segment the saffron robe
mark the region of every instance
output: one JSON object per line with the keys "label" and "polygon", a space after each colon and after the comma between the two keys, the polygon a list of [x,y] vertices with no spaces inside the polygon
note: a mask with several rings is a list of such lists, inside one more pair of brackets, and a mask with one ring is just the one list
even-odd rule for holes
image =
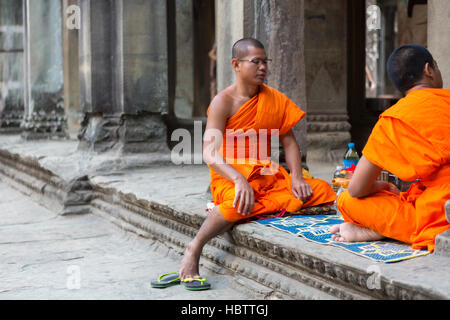
{"label": "saffron robe", "polygon": [[412,244],[412,248],[434,250],[436,236],[450,228],[445,216],[445,202],[450,199],[450,89],[424,89],[412,91],[404,98],[383,113],[374,128],[363,151],[363,155],[372,163],[392,173],[404,181],[419,181],[411,185],[408,191],[396,195],[385,190],[361,199],[351,198],[347,192],[339,195],[337,205],[345,220],[374,230],[384,236]]}
{"label": "saffron robe", "polygon": [[283,167],[270,160],[271,136],[282,135],[286,133],[300,121],[305,115],[303,111],[282,93],[266,85],[260,85],[260,92],[246,103],[233,115],[227,121],[222,142],[219,152],[225,160],[245,177],[254,190],[255,203],[250,214],[245,216],[238,213],[239,201],[234,209],[233,204],[235,196],[235,187],[234,183],[219,175],[209,165],[211,180],[211,189],[213,200],[226,220],[233,222],[248,218],[257,215],[267,213],[273,213],[283,209],[289,212],[294,212],[304,207],[308,207],[335,201],[336,196],[330,185],[325,181],[317,179],[308,179],[304,177],[305,181],[312,187],[313,194],[305,203],[295,197],[291,191],[291,176]]}

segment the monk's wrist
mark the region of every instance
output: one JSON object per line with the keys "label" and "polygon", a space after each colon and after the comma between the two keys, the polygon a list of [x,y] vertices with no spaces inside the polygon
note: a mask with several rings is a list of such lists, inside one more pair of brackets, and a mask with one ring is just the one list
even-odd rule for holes
{"label": "monk's wrist", "polygon": [[232,177],[232,181],[235,185],[236,184],[243,181],[244,180],[246,181],[245,177],[241,174],[239,172],[236,176]]}
{"label": "monk's wrist", "polygon": [[373,189],[371,193],[375,193],[380,191],[383,190],[387,190],[389,186],[389,183],[384,181],[376,181],[375,180]]}
{"label": "monk's wrist", "polygon": [[296,171],[292,171],[291,173],[291,177],[292,179],[296,179],[303,180],[302,172],[301,171],[297,172]]}

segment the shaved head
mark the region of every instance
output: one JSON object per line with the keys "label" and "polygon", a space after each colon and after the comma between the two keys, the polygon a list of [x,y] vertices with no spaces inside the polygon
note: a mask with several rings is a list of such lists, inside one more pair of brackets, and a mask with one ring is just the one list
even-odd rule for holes
{"label": "shaved head", "polygon": [[387,65],[387,72],[390,79],[398,90],[403,93],[410,89],[420,81],[423,77],[423,70],[426,63],[429,63],[430,67],[433,68],[434,62],[432,55],[427,49],[421,46],[413,44],[405,45],[398,48],[393,52],[389,58]]}
{"label": "shaved head", "polygon": [[258,40],[253,38],[244,38],[239,40],[233,45],[232,52],[232,59],[237,58],[239,59],[244,57],[248,55],[248,51],[249,47],[253,47],[263,49],[265,49],[263,44]]}

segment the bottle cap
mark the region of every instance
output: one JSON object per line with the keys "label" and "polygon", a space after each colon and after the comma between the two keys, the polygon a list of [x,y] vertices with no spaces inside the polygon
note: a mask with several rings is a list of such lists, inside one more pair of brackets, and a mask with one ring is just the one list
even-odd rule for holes
{"label": "bottle cap", "polygon": [[351,143],[348,143],[348,147],[350,148],[354,148],[355,144],[353,142],[349,142]]}

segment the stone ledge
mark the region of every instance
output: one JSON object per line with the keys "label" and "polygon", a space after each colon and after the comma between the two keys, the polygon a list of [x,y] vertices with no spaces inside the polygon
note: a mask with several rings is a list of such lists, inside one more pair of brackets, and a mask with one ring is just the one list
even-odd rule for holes
{"label": "stone ledge", "polygon": [[349,118],[347,114],[340,114],[330,110],[329,113],[324,113],[318,114],[308,113],[307,116],[307,121],[310,122],[327,122],[331,121],[348,122]]}
{"label": "stone ledge", "polygon": [[[450,230],[447,231],[441,234],[436,237],[436,247],[435,251],[437,255],[439,255],[446,256],[450,258]],[[446,217],[450,224],[450,201],[449,199],[446,203],[445,207]]]}
{"label": "stone ledge", "polygon": [[344,121],[316,121],[314,122],[308,122],[307,125],[307,130],[308,134],[313,133],[338,132],[346,132],[350,131],[351,127],[351,126],[348,122]]}
{"label": "stone ledge", "polygon": [[450,223],[450,200],[448,200],[445,205],[445,209],[447,221]]}
{"label": "stone ledge", "polygon": [[[205,248],[202,260],[203,266],[216,270],[222,270],[254,281],[265,287],[270,294],[298,299],[450,299],[450,285],[442,280],[448,277],[450,266],[448,257],[434,254],[392,264],[375,263],[370,260],[350,253],[336,247],[319,245],[272,228],[250,223],[236,226],[231,232],[211,240]],[[205,192],[209,180],[208,169],[203,166],[173,167],[157,165],[147,168],[83,174],[82,166],[78,174],[61,174],[69,164],[61,162],[74,142],[66,141],[58,156],[54,148],[44,148],[24,142],[22,146],[2,144],[0,155],[0,177],[35,199],[54,208],[55,202],[61,208],[71,209],[64,202],[68,194],[75,192],[85,192],[91,197],[69,196],[75,208],[85,210],[72,212],[88,212],[101,216],[122,228],[148,238],[153,238],[181,254],[204,220],[206,203],[211,197]],[[376,289],[370,284],[375,279]],[[374,266],[377,273],[371,271]],[[73,168],[77,163],[70,163]]]}
{"label": "stone ledge", "polygon": [[435,254],[445,256],[450,258],[450,230],[447,230],[447,231],[441,234],[436,237],[436,245]]}

